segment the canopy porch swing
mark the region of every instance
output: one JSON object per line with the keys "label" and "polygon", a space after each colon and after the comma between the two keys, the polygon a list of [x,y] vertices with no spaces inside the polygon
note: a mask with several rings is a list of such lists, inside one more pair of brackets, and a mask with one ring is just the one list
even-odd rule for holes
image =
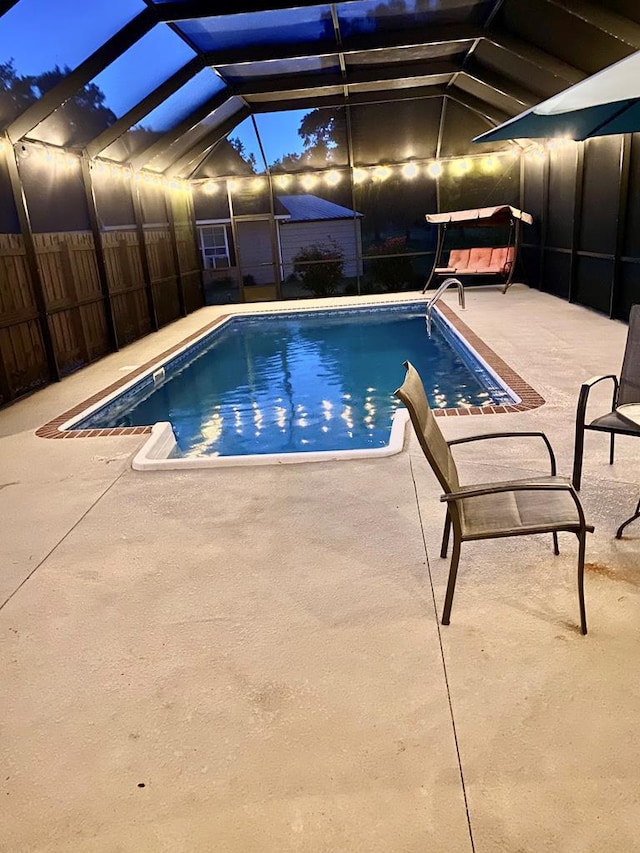
{"label": "canopy porch swing", "polygon": [[[507,291],[513,280],[521,238],[521,223],[533,224],[533,217],[529,214],[508,205],[497,206],[426,215],[427,222],[439,225],[435,258],[432,270],[423,292],[428,290],[433,280],[445,276],[465,277],[472,276],[497,278],[503,285],[503,294]],[[499,226],[509,226],[509,233],[506,246],[494,247],[478,247],[450,249],[447,265],[441,265],[448,228]]]}

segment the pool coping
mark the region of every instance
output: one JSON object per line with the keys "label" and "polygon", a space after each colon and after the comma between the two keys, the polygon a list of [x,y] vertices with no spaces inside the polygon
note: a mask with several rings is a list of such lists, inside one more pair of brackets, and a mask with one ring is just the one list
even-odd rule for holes
{"label": "pool coping", "polygon": [[[399,453],[403,446],[405,425],[408,419],[406,410],[400,408],[393,419],[391,440],[385,447],[360,450],[254,455],[249,457],[167,458],[175,445],[171,424],[161,422],[153,426],[119,427],[96,429],[66,429],[66,424],[150,371],[196,340],[201,338],[239,314],[222,315],[109,385],[46,423],[35,431],[36,436],[47,439],[75,439],[120,436],[146,436],[150,437],[134,458],[133,467],[139,470],[162,467],[184,468],[311,461],[323,461],[344,458],[368,458]],[[441,417],[455,417],[520,412],[539,407],[545,403],[544,398],[501,358],[448,306],[441,302],[436,308],[454,329],[486,364],[520,399],[519,403],[458,408],[434,409],[434,415]],[[263,315],[282,313],[283,307],[279,307],[258,312]],[[368,301],[360,307],[390,304],[382,301]],[[322,307],[328,310],[346,306],[342,303]],[[286,311],[309,311],[308,307],[297,307]],[[421,301],[414,296],[407,303]]]}

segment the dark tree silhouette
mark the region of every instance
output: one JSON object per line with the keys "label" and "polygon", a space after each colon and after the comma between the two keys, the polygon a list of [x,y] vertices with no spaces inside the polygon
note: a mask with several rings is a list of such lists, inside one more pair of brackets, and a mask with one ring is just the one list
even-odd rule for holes
{"label": "dark tree silhouette", "polygon": [[303,141],[304,149],[301,154],[293,153],[284,156],[273,163],[271,169],[275,172],[294,171],[306,168],[330,166],[334,162],[339,161],[344,151],[346,137],[345,114],[342,108],[331,109],[325,108],[319,108],[311,111],[303,116],[300,126],[297,132]]}
{"label": "dark tree silhouette", "polygon": [[[116,115],[105,104],[106,96],[96,84],[88,83],[62,105],[42,123],[43,136],[48,137],[52,132],[66,144],[82,144],[94,137],[116,121]],[[0,118],[5,126],[37,100],[53,88],[71,72],[70,68],[57,66],[38,75],[21,75],[16,71],[13,59],[0,65]]]}

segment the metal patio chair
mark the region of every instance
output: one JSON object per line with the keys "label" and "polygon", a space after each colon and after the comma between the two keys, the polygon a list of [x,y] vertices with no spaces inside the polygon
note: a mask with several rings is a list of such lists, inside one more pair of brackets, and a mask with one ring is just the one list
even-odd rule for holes
{"label": "metal patio chair", "polygon": [[[552,534],[554,553],[559,554],[557,532],[564,531],[574,533],[578,539],[578,592],[582,635],[587,633],[583,578],[587,532],[593,532],[594,528],[586,523],[580,500],[569,480],[556,475],[556,460],[548,438],[542,432],[510,432],[494,433],[446,441],[430,408],[420,376],[410,362],[405,362],[406,374],[403,384],[395,393],[408,409],[412,424],[422,449],[444,492],[440,500],[446,502],[447,508],[440,556],[446,558],[451,527],[454,539],[442,620],[443,625],[449,624],[462,542],[541,533]],[[477,441],[518,436],[542,438],[547,448],[550,460],[551,475],[534,478],[461,486],[451,446]]]}
{"label": "metal patio chair", "polygon": [[[640,428],[621,417],[616,412],[617,407],[631,403],[640,403],[640,304],[631,307],[627,338],[619,381],[616,375],[611,374],[593,377],[582,384],[577,405],[573,472],[572,481],[575,489],[580,491],[583,460],[585,430],[591,430],[610,434],[609,464],[614,464],[615,434],[640,436]],[[611,411],[586,423],[586,412],[589,394],[594,386],[603,380],[611,380],[613,384]]]}

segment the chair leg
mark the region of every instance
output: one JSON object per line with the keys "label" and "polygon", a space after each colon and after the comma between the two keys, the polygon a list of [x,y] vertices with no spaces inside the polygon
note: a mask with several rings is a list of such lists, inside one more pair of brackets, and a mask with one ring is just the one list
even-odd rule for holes
{"label": "chair leg", "polygon": [[450,625],[450,616],[455,588],[458,566],[460,555],[460,542],[454,534],[454,539],[453,552],[449,570],[449,574],[442,619],[442,625]]}
{"label": "chair leg", "polygon": [[584,593],[584,570],[586,543],[586,532],[578,534],[579,543],[578,566],[578,588],[581,628],[581,634],[587,635],[587,628],[585,604]]}
{"label": "chair leg", "polygon": [[611,433],[610,438],[610,444],[609,463],[611,466],[614,462],[615,437],[615,433]]}
{"label": "chair leg", "polygon": [[616,539],[620,539],[622,535],[623,529],[633,521],[640,518],[640,501],[638,501],[634,514],[629,518],[621,524],[616,533]]}
{"label": "chair leg", "polygon": [[554,553],[556,556],[560,554],[559,550],[558,537],[556,532],[553,532],[553,537]]}
{"label": "chair leg", "polygon": [[446,558],[448,549],[449,538],[451,525],[451,521],[448,509],[447,510],[444,527],[441,547],[440,558]]}
{"label": "chair leg", "polygon": [[574,489],[580,491],[583,459],[584,441],[584,423],[577,423],[576,426],[574,450],[574,457],[572,481]]}

